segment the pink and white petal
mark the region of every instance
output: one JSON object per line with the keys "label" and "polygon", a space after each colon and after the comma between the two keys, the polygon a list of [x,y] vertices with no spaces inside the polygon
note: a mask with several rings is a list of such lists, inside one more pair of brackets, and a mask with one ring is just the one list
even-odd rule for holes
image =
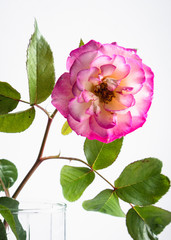
{"label": "pink and white petal", "polygon": [[105,110],[113,112],[127,109],[127,106],[124,105],[120,102],[114,97],[115,98],[111,98],[113,99],[108,103],[104,104],[104,106]]}
{"label": "pink and white petal", "polygon": [[93,60],[97,57],[98,53],[98,51],[92,51],[88,52],[85,52],[80,55],[79,58],[76,59],[73,63],[70,69],[71,79],[71,84],[73,85],[77,79],[77,75],[81,70],[88,69],[91,67],[90,65]]}
{"label": "pink and white petal", "polygon": [[100,68],[101,70],[101,74],[104,78],[104,76],[108,76],[112,75],[114,71],[116,68],[114,65],[110,64],[104,64],[106,65],[102,65]]}
{"label": "pink and white petal", "polygon": [[112,77],[116,80],[120,80],[126,77],[130,72],[130,67],[127,63],[126,65],[125,59],[124,57],[116,55],[114,58],[113,63],[114,66],[116,67],[114,72],[113,73],[111,77]]}
{"label": "pink and white petal", "polygon": [[143,63],[143,68],[145,72],[146,83],[146,87],[147,87],[151,89],[151,93],[153,94],[154,83],[153,78],[154,80],[154,74],[151,69],[152,68],[150,68],[144,64]]}
{"label": "pink and white petal", "polygon": [[85,119],[85,120],[81,122],[77,121],[73,118],[71,117],[73,116],[69,115],[68,116],[67,120],[69,125],[71,128],[72,129],[76,132],[76,134],[86,137],[91,140],[97,139],[98,140],[102,140],[104,139],[100,138],[95,132],[94,133],[90,127],[89,119]]}
{"label": "pink and white petal", "polygon": [[100,68],[102,65],[111,64],[112,58],[108,56],[104,55],[103,55],[96,57],[91,63],[91,67],[96,67],[100,69]]}
{"label": "pink and white petal", "polygon": [[121,103],[123,105],[127,107],[131,107],[131,106],[135,105],[135,100],[133,95],[131,94],[126,94],[126,95],[118,93],[115,93],[115,97],[117,101]]}
{"label": "pink and white petal", "polygon": [[92,101],[96,101],[98,98],[95,94],[89,91],[85,90],[82,92],[82,95],[85,102],[88,102],[92,100]]}
{"label": "pink and white petal", "polygon": [[70,52],[70,56],[68,57],[66,66],[68,71],[70,71],[70,69],[75,60],[79,57],[82,53],[91,51],[95,51],[99,49],[101,45],[100,43],[93,40],[90,40],[89,42],[78,48]]}
{"label": "pink and white petal", "polygon": [[113,55],[116,54],[116,46],[113,44],[105,44],[101,45],[101,46],[99,50],[101,53],[110,57],[113,58]]}
{"label": "pink and white petal", "polygon": [[116,139],[124,136],[130,132],[131,132],[132,122],[132,117],[130,112],[128,111],[127,113],[123,114],[117,114],[117,123],[114,128],[113,128],[109,130],[110,134],[110,138],[112,142],[113,141]]}
{"label": "pink and white petal", "polygon": [[79,121],[79,122],[84,120],[88,118],[89,118],[89,116],[86,112],[86,110],[90,107],[90,103],[82,102],[80,103],[77,98],[72,99],[69,103],[69,107],[68,105],[69,110],[69,114],[77,121]]}
{"label": "pink and white petal", "polygon": [[56,107],[59,112],[66,117],[67,117],[69,111],[68,106],[69,102],[74,96],[72,93],[72,87],[70,83],[70,74],[68,73],[64,73],[58,80],[52,92],[52,105]]}
{"label": "pink and white petal", "polygon": [[77,85],[77,83],[75,82],[72,88],[72,92],[74,96],[80,96],[81,92]]}
{"label": "pink and white petal", "polygon": [[145,72],[144,72],[142,64],[135,60],[130,58],[126,58],[126,62],[130,65],[130,72],[127,76],[126,78],[122,79],[121,83],[120,81],[120,86],[127,87],[131,87],[134,89],[131,92],[131,94],[134,94],[138,92],[142,87],[145,80]]}
{"label": "pink and white petal", "polygon": [[115,43],[113,43],[111,44],[115,46],[115,53],[116,55],[120,55],[126,57],[132,58],[140,62],[141,63],[142,61],[140,57],[136,54],[137,50],[135,49],[120,47],[122,46],[117,45],[116,41]]}
{"label": "pink and white petal", "polygon": [[90,78],[98,78],[98,74],[99,72],[98,68],[92,67],[93,68],[81,70],[77,75],[77,85],[80,90],[85,90],[83,89],[90,90],[91,90],[92,86],[92,82],[88,80],[90,80]]}
{"label": "pink and white petal", "polygon": [[130,109],[131,113],[132,116],[134,117],[138,117],[144,119],[144,116],[146,116],[149,109],[151,105],[152,101],[152,93],[151,91],[147,92],[146,89],[148,89],[144,86],[138,94],[134,95],[136,104]]}
{"label": "pink and white petal", "polygon": [[146,120],[147,115],[145,114],[146,115],[136,116],[132,116],[132,125],[131,132],[135,130],[140,127],[142,127]]}
{"label": "pink and white petal", "polygon": [[138,93],[134,95],[136,104],[135,105],[131,110],[131,114],[134,116],[145,116],[148,111],[151,105],[153,96],[153,81],[154,75],[150,68],[144,65],[146,80],[143,85],[142,89]]}
{"label": "pink and white petal", "polygon": [[106,141],[107,138],[108,140],[108,133],[107,129],[104,128],[99,125],[95,119],[94,116],[91,116],[89,120],[91,130],[101,138],[104,139],[105,143]]}
{"label": "pink and white petal", "polygon": [[92,101],[90,106],[86,111],[87,114],[92,115],[99,115],[101,111],[101,109],[99,105],[99,101]]}
{"label": "pink and white petal", "polygon": [[106,129],[113,128],[116,124],[116,118],[115,114],[105,110],[101,105],[101,110],[99,114],[94,116],[95,119],[99,126],[101,126],[101,127]]}

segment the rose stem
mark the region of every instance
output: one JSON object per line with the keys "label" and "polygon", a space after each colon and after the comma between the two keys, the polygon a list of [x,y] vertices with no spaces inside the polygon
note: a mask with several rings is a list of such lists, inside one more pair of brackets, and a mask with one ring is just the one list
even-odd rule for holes
{"label": "rose stem", "polygon": [[12,197],[12,198],[16,199],[18,195],[25,185],[35,171],[42,162],[43,160],[40,158],[42,157],[46,142],[49,131],[52,121],[54,117],[57,112],[56,108],[55,110],[51,116],[48,116],[48,120],[45,132],[42,143],[40,149],[36,162],[34,164],[27,174],[18,187]]}

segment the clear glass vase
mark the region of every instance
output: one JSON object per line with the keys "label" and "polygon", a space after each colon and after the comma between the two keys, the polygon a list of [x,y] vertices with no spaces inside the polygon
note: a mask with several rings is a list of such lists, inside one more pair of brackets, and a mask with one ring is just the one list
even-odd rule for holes
{"label": "clear glass vase", "polygon": [[[18,219],[20,223],[26,234],[26,238],[21,237],[22,240],[66,240],[66,205],[61,203],[26,203],[22,204],[20,204],[20,209],[12,212]],[[16,238],[12,232],[10,228],[7,231],[7,239],[10,240],[16,240]]]}

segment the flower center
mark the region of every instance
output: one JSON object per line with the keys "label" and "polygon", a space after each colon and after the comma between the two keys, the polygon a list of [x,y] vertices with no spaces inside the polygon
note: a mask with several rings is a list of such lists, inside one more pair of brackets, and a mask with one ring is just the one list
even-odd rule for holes
{"label": "flower center", "polygon": [[108,87],[107,83],[103,82],[99,85],[96,85],[94,89],[94,94],[99,97],[100,101],[105,103],[109,103],[112,99],[114,96],[114,92],[109,90]]}

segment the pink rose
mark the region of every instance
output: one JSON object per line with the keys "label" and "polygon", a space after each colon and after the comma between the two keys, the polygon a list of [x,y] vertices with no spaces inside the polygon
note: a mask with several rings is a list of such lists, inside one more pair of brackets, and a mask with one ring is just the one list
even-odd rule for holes
{"label": "pink rose", "polygon": [[123,48],[114,43],[110,44],[101,44],[92,40],[91,41],[77,49],[73,50],[67,60],[67,68],[69,72],[62,75],[57,82],[52,93],[52,103],[68,121],[71,128],[78,134],[86,137],[90,139],[96,139],[102,142],[108,143],[129,133],[142,126],[146,120],[148,110],[151,104],[153,92],[153,79],[154,75],[149,67],[143,64],[141,58],[136,54],[136,50]]}

